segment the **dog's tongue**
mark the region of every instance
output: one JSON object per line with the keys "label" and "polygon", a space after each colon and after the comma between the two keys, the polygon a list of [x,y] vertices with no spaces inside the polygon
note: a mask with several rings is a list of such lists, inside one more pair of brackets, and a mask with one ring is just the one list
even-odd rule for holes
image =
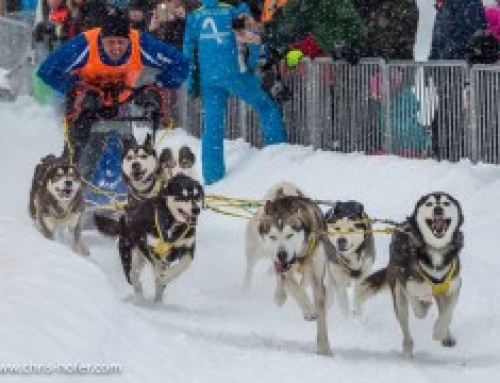
{"label": "dog's tongue", "polygon": [[445,228],[446,222],[443,216],[435,216],[433,219],[432,226],[433,230],[437,231],[438,232],[442,232]]}

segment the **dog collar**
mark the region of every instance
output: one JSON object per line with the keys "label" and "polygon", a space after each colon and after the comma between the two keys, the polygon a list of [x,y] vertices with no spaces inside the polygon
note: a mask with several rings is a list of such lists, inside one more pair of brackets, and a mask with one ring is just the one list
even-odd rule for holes
{"label": "dog collar", "polygon": [[419,263],[418,269],[419,275],[423,278],[424,282],[432,288],[432,292],[433,296],[446,295],[449,289],[450,284],[453,277],[455,273],[457,265],[457,259],[455,258],[452,262],[447,273],[442,281],[437,283],[433,282],[425,272]]}

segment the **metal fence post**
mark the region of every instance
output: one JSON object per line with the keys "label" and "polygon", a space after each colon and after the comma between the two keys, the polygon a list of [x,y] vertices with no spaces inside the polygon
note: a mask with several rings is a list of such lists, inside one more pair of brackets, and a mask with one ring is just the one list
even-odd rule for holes
{"label": "metal fence post", "polygon": [[478,84],[478,73],[477,69],[473,67],[470,72],[469,91],[469,125],[470,149],[469,153],[470,159],[473,163],[477,163],[478,159],[478,141],[477,136],[478,132],[477,121],[477,117],[476,106],[477,102],[476,93],[476,88]]}
{"label": "metal fence post", "polygon": [[391,100],[390,89],[390,76],[391,76],[389,68],[385,61],[381,64],[382,74],[382,90],[385,115],[383,130],[383,146],[386,153],[392,153],[392,140],[391,111],[391,105],[390,98]]}
{"label": "metal fence post", "polygon": [[306,91],[305,93],[307,98],[306,105],[306,111],[307,121],[309,124],[309,133],[305,143],[313,146],[314,150],[322,147],[322,131],[323,127],[319,125],[321,120],[319,115],[320,111],[319,108],[320,102],[319,95],[320,91],[319,84],[319,65],[316,63],[309,60],[306,62],[307,68],[306,74],[307,78],[306,83]]}

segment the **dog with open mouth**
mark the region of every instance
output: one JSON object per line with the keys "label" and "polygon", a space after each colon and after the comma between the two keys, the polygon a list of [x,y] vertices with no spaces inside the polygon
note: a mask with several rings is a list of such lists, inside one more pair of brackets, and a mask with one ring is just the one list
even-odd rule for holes
{"label": "dog with open mouth", "polygon": [[[347,315],[349,311],[348,287],[352,284],[354,285],[354,297],[358,296],[358,290],[361,283],[371,271],[376,255],[374,238],[372,232],[372,225],[362,203],[355,201],[338,201],[325,215],[331,241],[334,249],[334,255],[328,266],[330,283],[343,314]],[[355,299],[353,305],[353,312],[357,314],[361,313],[361,307]]]}
{"label": "dog with open mouth", "polygon": [[[327,261],[331,256],[331,246],[326,231],[326,223],[319,207],[311,200],[305,197],[297,195],[287,196],[278,196],[281,188],[275,188],[277,194],[275,199],[267,201],[257,221],[258,238],[247,237],[247,241],[258,240],[258,244],[247,244],[247,250],[255,251],[262,248],[274,266],[274,272],[276,279],[276,286],[274,298],[277,305],[282,307],[289,293],[298,304],[306,321],[317,321],[317,353],[321,355],[331,355],[331,351],[328,336],[326,313],[326,291],[324,283]],[[312,287],[312,302],[307,291],[308,285]]]}
{"label": "dog with open mouth", "polygon": [[71,165],[66,158],[56,156],[51,154],[45,157],[36,165],[29,200],[29,212],[31,217],[35,222],[40,232],[48,239],[53,239],[57,229],[68,229],[72,236],[72,247],[75,252],[84,255],[89,255],[89,251],[83,242],[81,235],[82,231],[81,224],[82,215],[84,211],[84,202],[81,178],[75,167]]}
{"label": "dog with open mouth", "polygon": [[[143,143],[138,143],[134,137],[122,141],[122,175],[127,187],[127,209],[133,208],[139,201],[156,196],[160,191],[164,183],[161,176],[156,150],[154,149],[151,135],[148,133]],[[94,222],[98,231],[102,234],[113,237],[119,235],[120,229],[119,220],[122,213],[96,212],[94,215]]]}
{"label": "dog with open mouth", "polygon": [[414,351],[414,342],[409,329],[409,306],[417,318],[424,318],[433,302],[437,304],[438,316],[433,329],[433,338],[446,347],[453,347],[457,343],[449,328],[461,286],[460,265],[459,255],[463,247],[463,233],[461,229],[464,219],[461,206],[455,198],[445,192],[434,192],[424,196],[417,202],[413,213],[392,235],[390,247],[390,257],[388,266],[367,277],[360,287],[358,299],[362,302],[385,288],[389,288],[392,294],[395,313],[403,334],[403,353],[407,356],[412,356]]}
{"label": "dog with open mouth", "polygon": [[135,297],[142,299],[143,295],[143,290],[140,276],[147,260],[153,267],[155,282],[155,291],[154,302],[161,302],[166,285],[181,275],[190,265],[194,258],[197,220],[202,208],[204,197],[204,190],[200,183],[184,175],[180,174],[173,177],[157,196],[139,201],[134,207],[127,209],[125,214],[120,220],[120,231],[118,247],[122,264],[127,281],[133,286]]}

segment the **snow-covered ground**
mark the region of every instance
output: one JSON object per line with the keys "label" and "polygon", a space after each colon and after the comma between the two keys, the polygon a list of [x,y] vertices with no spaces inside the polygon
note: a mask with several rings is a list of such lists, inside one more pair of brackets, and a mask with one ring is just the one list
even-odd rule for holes
{"label": "snow-covered ground", "polygon": [[[445,349],[432,340],[432,325],[437,313],[434,308],[427,319],[411,322],[417,353],[410,361],[400,356],[401,336],[388,294],[379,296],[368,302],[361,318],[344,318],[336,305],[330,311],[327,319],[334,357],[320,357],[315,354],[315,324],[303,321],[295,303],[289,300],[282,309],[273,304],[273,280],[265,263],[258,267],[252,291],[243,291],[245,221],[204,211],[201,216],[195,261],[188,271],[167,288],[163,305],[137,306],[128,301],[132,290],[123,277],[114,241],[86,231],[84,238],[93,254],[87,259],[71,252],[65,244],[45,240],[35,229],[27,214],[28,195],[34,166],[40,157],[50,152],[59,153],[62,145],[60,129],[53,112],[24,99],[14,104],[0,103],[0,118],[3,134],[0,146],[0,326],[0,370],[8,364],[118,364],[122,366],[122,374],[109,376],[87,375],[71,376],[71,381],[148,382],[359,382],[468,382],[491,381],[500,373],[500,286],[497,236],[500,231],[500,168],[489,165],[473,165],[466,161],[457,164],[402,159],[390,156],[369,157],[357,154],[346,155],[287,145],[257,150],[240,141],[226,143],[228,174],[223,181],[206,189],[207,193],[259,199],[272,184],[284,180],[295,183],[312,197],[324,199],[354,199],[362,201],[371,216],[401,220],[410,213],[416,200],[424,193],[439,190],[448,191],[462,202],[465,215],[465,249],[463,253],[463,288],[452,326],[458,341],[456,348]],[[388,236],[377,236],[377,269],[385,264],[388,257]],[[69,376],[60,372],[47,375],[30,376],[29,381],[69,382]],[[178,132],[165,140],[184,141],[199,151],[198,140]],[[0,381],[28,381],[26,377],[0,374]],[[147,291],[152,292],[151,277],[147,275]]]}

